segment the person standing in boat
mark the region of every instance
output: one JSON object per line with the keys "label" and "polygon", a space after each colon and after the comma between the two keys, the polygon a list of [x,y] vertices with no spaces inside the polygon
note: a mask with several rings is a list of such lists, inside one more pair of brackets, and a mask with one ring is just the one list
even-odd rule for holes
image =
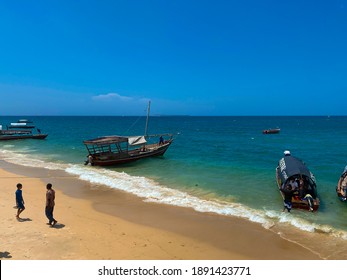
{"label": "person standing in boat", "polygon": [[93,166],[94,165],[93,156],[91,155],[88,156],[88,162],[91,163],[89,164]]}
{"label": "person standing in boat", "polygon": [[159,141],[159,145],[163,145],[164,144],[164,140],[163,136],[160,136]]}
{"label": "person standing in boat", "polygon": [[89,164],[93,166],[94,164],[93,160],[93,156],[92,155],[88,155],[87,158],[86,162],[85,160],[85,165],[88,165]]}
{"label": "person standing in boat", "polygon": [[283,200],[284,205],[283,212],[287,209],[288,212],[290,212],[292,208],[292,199],[294,192],[291,185],[287,185],[286,187],[281,189],[281,191],[284,195],[284,202]]}
{"label": "person standing in boat", "polygon": [[313,199],[311,195],[306,192],[304,185],[304,182],[301,178],[300,181],[298,193],[300,199],[304,201],[304,200],[307,201],[307,202],[309,206],[309,211],[312,212],[313,212]]}
{"label": "person standing in boat", "polygon": [[292,190],[297,191],[298,189],[298,184],[296,180],[295,179],[291,179],[289,183],[292,187]]}

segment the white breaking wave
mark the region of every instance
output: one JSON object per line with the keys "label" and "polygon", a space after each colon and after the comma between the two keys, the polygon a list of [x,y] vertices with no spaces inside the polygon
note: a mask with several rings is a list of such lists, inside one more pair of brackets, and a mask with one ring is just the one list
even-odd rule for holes
{"label": "white breaking wave", "polygon": [[289,224],[298,229],[309,232],[317,232],[329,234],[347,240],[347,232],[334,229],[330,226],[326,225],[321,225],[313,223],[295,215],[273,210],[268,210],[254,209],[240,203],[228,202],[216,199],[212,200],[208,200],[194,196],[186,192],[163,186],[151,179],[139,176],[132,176],[124,172],[119,172],[112,170],[80,165],[63,163],[51,162],[42,158],[34,157],[25,153],[19,153],[7,150],[0,149],[0,159],[4,160],[8,162],[24,166],[43,168],[51,170],[63,170],[68,173],[78,177],[80,179],[91,183],[105,186],[130,193],[139,197],[143,198],[145,202],[151,202],[183,207],[191,208],[199,212],[206,212],[215,213],[220,215],[240,217],[260,224],[265,228],[270,228],[277,223],[284,223]]}
{"label": "white breaking wave", "polygon": [[25,153],[19,153],[8,150],[4,150],[0,149],[0,159],[15,164],[31,167],[43,168],[51,170],[65,170],[68,165],[64,163],[57,163],[55,162],[45,161],[44,158],[39,158],[32,155],[31,151],[30,149],[21,150]]}
{"label": "white breaking wave", "polygon": [[92,167],[84,167],[73,165],[66,169],[66,171],[71,174],[78,175],[81,180],[84,180],[92,183],[105,185],[112,188],[128,192],[145,199],[143,201],[167,204],[182,207],[188,207],[200,212],[210,212],[225,215],[241,217],[256,222],[260,223],[267,227],[271,226],[272,222],[267,220],[262,213],[238,203],[229,203],[213,200],[205,200],[191,195],[182,191],[173,189],[163,186],[152,180],[144,177],[135,176],[131,176],[123,172],[117,172],[105,169],[96,169]]}

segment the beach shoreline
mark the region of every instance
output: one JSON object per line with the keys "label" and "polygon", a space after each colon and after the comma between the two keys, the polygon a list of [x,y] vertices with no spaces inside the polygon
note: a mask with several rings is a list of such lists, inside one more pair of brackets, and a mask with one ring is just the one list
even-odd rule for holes
{"label": "beach shoreline", "polygon": [[[192,209],[146,202],[131,194],[86,182],[64,172],[39,168],[24,167],[0,161],[0,178],[1,194],[0,207],[4,222],[0,226],[4,242],[0,251],[2,259],[6,258],[18,260],[64,260],[68,259],[85,260],[103,260],[107,259],[128,260],[205,260],[231,259],[238,260],[285,260],[300,259],[319,260],[323,257],[300,245],[282,238],[279,234],[264,228],[260,225],[240,218],[197,212]],[[48,182],[52,183],[56,193],[55,218],[59,221],[55,228],[49,228],[44,214],[45,186]],[[18,182],[23,183],[23,193],[26,209],[21,215],[22,221],[15,220],[14,193]]]}

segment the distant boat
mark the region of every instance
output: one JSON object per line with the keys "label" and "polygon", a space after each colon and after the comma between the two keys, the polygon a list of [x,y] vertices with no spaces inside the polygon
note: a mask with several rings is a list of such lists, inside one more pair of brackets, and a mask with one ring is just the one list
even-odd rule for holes
{"label": "distant boat", "polygon": [[0,125],[0,140],[10,140],[29,139],[44,139],[49,135],[47,134],[43,134],[40,129],[36,129],[36,131],[34,130],[35,126],[32,121],[26,120],[19,120],[19,121],[15,123],[11,123],[10,126],[6,126],[6,130],[5,128],[4,130],[2,125]]}
{"label": "distant boat", "polygon": [[19,128],[30,129],[35,128],[35,126],[34,126],[32,121],[25,119],[21,119],[16,122],[12,123],[11,122],[9,128],[12,129],[12,128],[19,129]]}
{"label": "distant boat", "polygon": [[336,188],[336,192],[339,199],[344,202],[347,202],[347,165],[341,175]]}
{"label": "distant boat", "polygon": [[8,131],[4,130],[6,131],[0,131],[0,140],[10,140],[29,139],[44,139],[49,135],[47,134],[32,134],[31,132],[23,131]]}
{"label": "distant boat", "polygon": [[[285,156],[280,160],[276,169],[276,174],[277,184],[283,199],[284,199],[283,189],[293,182],[298,181],[301,179],[303,182],[304,195],[301,198],[298,190],[295,190],[294,195],[292,199],[292,207],[294,208],[307,209],[312,211],[318,209],[320,204],[320,200],[317,196],[317,190],[315,178],[314,176],[307,167],[302,160],[290,155],[290,151],[285,151]],[[310,199],[304,199],[305,195],[309,195]]]}
{"label": "distant boat", "polygon": [[[111,136],[106,136],[84,141],[83,142],[87,149],[88,153],[88,160],[84,163],[99,166],[110,166],[133,162],[142,159],[157,156],[162,156],[173,142],[173,134],[165,134],[147,135],[148,122],[150,110],[150,103],[149,101],[147,112],[147,117],[145,130],[145,134],[142,136],[119,136],[115,135]],[[153,142],[153,138],[158,141]]]}
{"label": "distant boat", "polygon": [[280,128],[276,128],[274,129],[269,129],[263,130],[263,134],[278,134],[280,132]]}

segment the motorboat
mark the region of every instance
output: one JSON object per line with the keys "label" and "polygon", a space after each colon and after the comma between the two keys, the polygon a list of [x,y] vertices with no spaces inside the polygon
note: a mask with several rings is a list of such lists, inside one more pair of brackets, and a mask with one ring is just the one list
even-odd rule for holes
{"label": "motorboat", "polygon": [[276,168],[276,179],[278,188],[284,200],[284,195],[283,190],[291,184],[293,190],[292,205],[293,208],[305,209],[313,211],[319,209],[320,201],[317,195],[317,189],[315,177],[308,168],[302,160],[298,158],[291,155],[289,151],[285,151],[284,157],[280,159],[277,167]]}
{"label": "motorboat", "polygon": [[336,191],[336,193],[338,197],[342,202],[346,202],[347,200],[347,165],[341,175],[337,184]]}
{"label": "motorboat", "polygon": [[47,134],[42,133],[40,129],[36,128],[32,121],[26,120],[19,120],[19,121],[15,123],[11,123],[10,126],[6,125],[6,130],[1,124],[0,127],[0,140],[9,140],[30,139],[44,139],[49,135]]}
{"label": "motorboat", "polygon": [[261,133],[266,134],[276,134],[280,133],[280,128],[276,128],[274,129],[269,129],[263,130],[263,132]]}

